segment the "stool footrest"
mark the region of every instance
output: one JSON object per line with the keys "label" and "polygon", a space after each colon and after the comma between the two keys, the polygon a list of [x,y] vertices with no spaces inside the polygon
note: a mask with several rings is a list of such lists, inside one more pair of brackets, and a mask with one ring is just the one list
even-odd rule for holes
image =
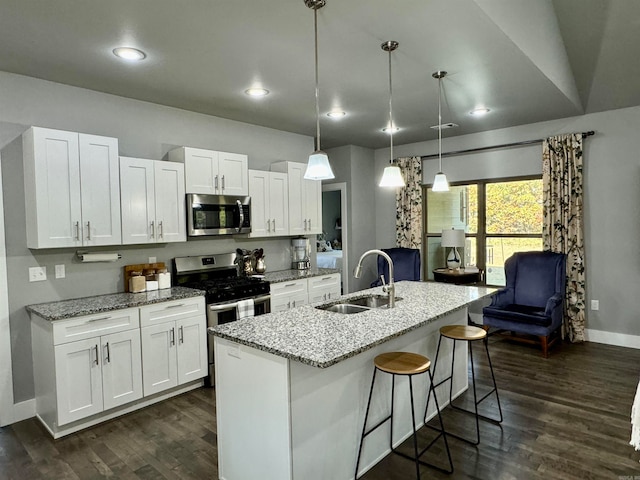
{"label": "stool footrest", "polygon": [[[457,406],[452,403],[450,403],[451,408],[471,415],[476,416],[476,412]],[[499,424],[502,422],[502,418],[498,420],[478,413],[478,417],[484,420],[491,422],[495,424]],[[453,434],[450,435],[454,436]]]}
{"label": "stool footrest", "polygon": [[362,439],[363,439],[368,435],[374,431],[387,421],[391,419],[391,415],[388,416],[379,422],[379,423],[372,427],[362,435]]}
{"label": "stool footrest", "polygon": [[[453,468],[447,469],[431,463],[422,460],[418,458],[417,462],[422,465],[433,468],[442,472],[449,474],[453,473]],[[415,462],[416,460],[415,458],[409,455],[399,451],[392,449],[392,452],[404,458],[411,460]],[[419,456],[423,454],[421,453]]]}

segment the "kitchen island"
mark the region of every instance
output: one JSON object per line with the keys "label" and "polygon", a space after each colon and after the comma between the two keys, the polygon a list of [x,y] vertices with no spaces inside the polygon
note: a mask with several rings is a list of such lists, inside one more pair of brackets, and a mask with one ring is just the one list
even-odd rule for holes
{"label": "kitchen island", "polygon": [[[219,479],[230,480],[253,478],[270,479],[326,479],[345,480],[353,478],[358,445],[373,369],[373,357],[387,351],[412,351],[435,359],[439,328],[446,324],[467,324],[467,306],[491,294],[495,289],[424,282],[398,282],[395,295],[400,298],[393,309],[374,309],[351,315],[329,312],[309,305],[283,312],[246,319],[216,327],[209,332],[215,336],[216,395],[219,472]],[[396,405],[397,419],[394,423],[394,444],[400,444],[411,432],[407,378],[399,378],[396,387]],[[366,438],[361,461],[361,472],[368,470],[389,452],[388,424]],[[371,408],[369,425],[373,425],[388,413],[390,398],[390,380],[385,378],[376,384]],[[453,390],[456,397],[467,388],[467,360],[466,347],[461,341],[456,356],[460,360],[455,368]],[[427,390],[426,375],[414,379],[415,398],[417,412],[424,411]],[[373,294],[383,294],[380,287],[347,295],[322,306]],[[451,349],[440,351],[442,365],[450,364]],[[443,406],[448,385],[438,388],[438,396]],[[446,375],[442,367],[436,374],[436,381]],[[429,415],[436,414],[432,403]]]}

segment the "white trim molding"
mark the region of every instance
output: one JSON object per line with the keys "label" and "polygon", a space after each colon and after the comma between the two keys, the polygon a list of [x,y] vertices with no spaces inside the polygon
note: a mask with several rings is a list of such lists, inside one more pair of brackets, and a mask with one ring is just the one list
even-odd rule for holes
{"label": "white trim molding", "polygon": [[634,335],[588,329],[585,329],[585,337],[586,341],[631,348],[640,349],[640,335]]}
{"label": "white trim molding", "polygon": [[[10,322],[9,318],[8,297],[7,266],[6,255],[5,234],[4,217],[2,213],[4,210],[2,188],[2,171],[0,162],[0,426],[4,426],[16,422],[15,416],[12,368]],[[32,412],[30,416],[34,416]]]}

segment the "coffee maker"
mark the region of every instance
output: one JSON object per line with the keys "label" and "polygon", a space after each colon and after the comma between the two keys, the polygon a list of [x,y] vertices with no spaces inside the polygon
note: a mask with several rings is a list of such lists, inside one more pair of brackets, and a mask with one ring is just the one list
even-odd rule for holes
{"label": "coffee maker", "polygon": [[310,243],[308,238],[302,237],[298,237],[291,240],[292,269],[297,270],[308,270],[310,267]]}

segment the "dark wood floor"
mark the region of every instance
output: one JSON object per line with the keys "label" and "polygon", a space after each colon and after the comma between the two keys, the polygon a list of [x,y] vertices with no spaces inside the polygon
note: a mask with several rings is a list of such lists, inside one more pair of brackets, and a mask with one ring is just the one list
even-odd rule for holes
{"label": "dark wood floor", "polygon": [[[501,338],[492,338],[490,346],[504,414],[502,426],[481,422],[481,445],[474,447],[453,438],[449,440],[455,468],[453,475],[446,475],[427,467],[421,467],[422,478],[445,479],[513,480],[546,479],[558,480],[587,479],[622,480],[640,478],[640,454],[628,445],[630,434],[630,411],[640,371],[640,351],[596,344],[559,345],[545,361],[534,347],[513,344]],[[200,389],[58,440],[52,440],[38,422],[31,419],[0,429],[0,479],[94,479],[106,477],[129,479],[217,479],[217,468],[214,391],[210,389]],[[365,480],[402,480],[415,478],[415,469],[412,462],[396,455],[390,455],[364,476]],[[451,430],[474,432],[470,416],[445,409],[445,426]],[[445,457],[438,443],[427,455],[427,460],[442,461]],[[487,379],[486,360],[479,358],[481,380]]]}

